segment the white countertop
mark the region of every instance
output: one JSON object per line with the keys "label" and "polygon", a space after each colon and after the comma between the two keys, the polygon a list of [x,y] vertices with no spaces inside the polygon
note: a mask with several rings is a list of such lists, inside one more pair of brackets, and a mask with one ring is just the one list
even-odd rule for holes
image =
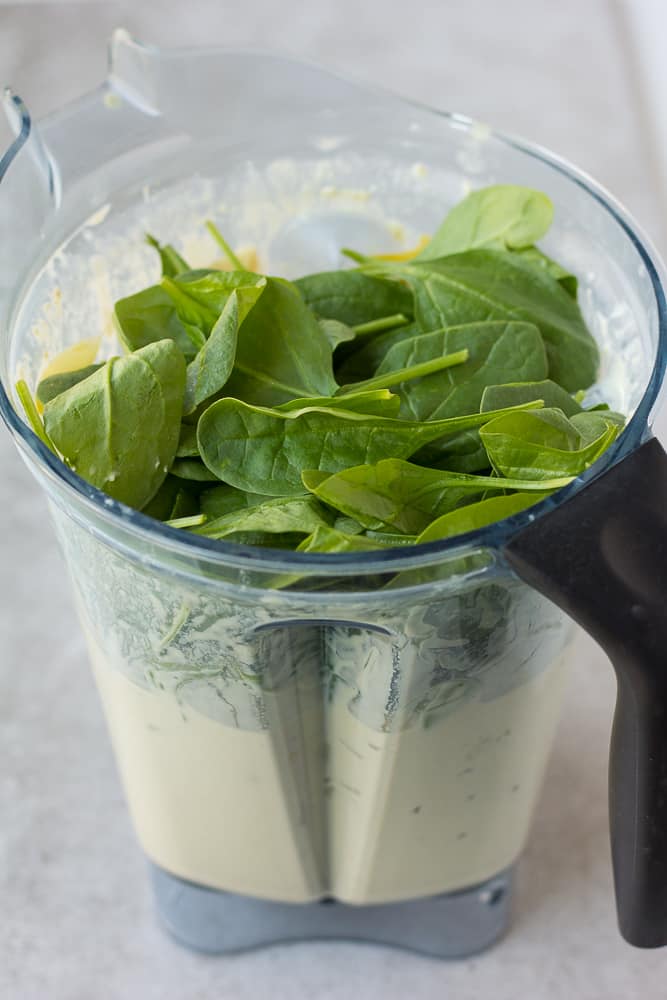
{"label": "white countertop", "polygon": [[[378,947],[333,943],[293,945],[227,958],[208,958],[189,953],[171,942],[154,923],[143,859],[133,839],[61,563],[43,500],[6,434],[0,434],[0,633],[3,639],[0,666],[0,996],[20,1000],[240,1000],[269,996],[276,1000],[431,998],[515,1000],[662,1000],[667,990],[667,953],[635,951],[622,942],[615,927],[607,830],[606,759],[614,692],[614,678],[604,655],[584,636],[578,644],[566,706],[528,848],[520,869],[514,924],[508,937],[493,950],[473,960],[448,964]],[[223,4],[192,1],[188,4],[162,4],[135,14],[131,4],[0,5],[0,83],[11,83],[38,116],[91,87],[104,75],[105,40],[113,26],[123,25],[145,39],[170,44],[219,42],[279,48],[453,110],[460,110],[554,148],[601,180],[632,210],[660,246],[666,243],[646,159],[648,140],[627,69],[618,21],[604,0],[507,0],[405,5],[381,0],[328,0],[314,4],[229,1]]]}

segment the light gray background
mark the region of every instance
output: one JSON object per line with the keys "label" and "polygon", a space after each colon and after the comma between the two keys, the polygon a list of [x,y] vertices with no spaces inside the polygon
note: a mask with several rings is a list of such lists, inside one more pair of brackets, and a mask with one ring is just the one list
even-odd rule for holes
{"label": "light gray background", "polygon": [[[578,1000],[658,1000],[667,994],[667,954],[635,952],[621,941],[615,927],[607,833],[606,758],[615,683],[605,657],[585,637],[579,642],[568,699],[520,878],[515,920],[511,935],[495,951],[452,966],[381,948],[321,943],[282,947],[226,959],[204,958],[179,949],[155,926],[142,858],[134,842],[61,565],[43,503],[5,433],[0,443],[0,996],[20,1000],[197,1000],[391,998]],[[653,179],[655,148],[616,7],[602,0],[473,0],[433,3],[350,0],[233,3],[0,5],[0,83],[11,83],[38,117],[97,84],[105,72],[105,42],[112,28],[121,24],[146,40],[172,45],[216,42],[278,48],[452,110],[461,110],[555,149],[593,174],[627,204],[660,246],[665,241]]]}

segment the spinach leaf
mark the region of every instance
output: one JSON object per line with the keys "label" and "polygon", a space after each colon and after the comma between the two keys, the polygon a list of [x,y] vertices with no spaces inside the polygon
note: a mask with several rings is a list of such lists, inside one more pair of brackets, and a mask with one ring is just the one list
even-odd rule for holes
{"label": "spinach leaf", "polygon": [[[495,418],[479,431],[494,469],[500,474],[539,481],[556,477],[577,476],[591,465],[618,435],[620,428],[616,421],[607,419],[604,413],[577,414],[570,420],[558,409],[546,408],[539,411],[518,411]],[[579,422],[585,417],[585,437],[575,422]]]}
{"label": "spinach leaf", "polygon": [[266,279],[258,278],[254,284],[235,288],[230,294],[219,317],[212,328],[209,337],[187,369],[184,412],[188,414],[194,412],[198,405],[219,392],[226,384],[233,370],[237,350],[238,330],[266,287]]}
{"label": "spinach leaf", "polygon": [[415,297],[415,318],[424,331],[483,320],[515,319],[535,323],[544,338],[549,365],[549,377],[571,392],[591,385],[596,378],[599,360],[597,345],[586,325],[576,303],[553,277],[521,260],[520,255],[494,250],[472,250],[435,260],[394,265],[371,262],[368,267],[407,281],[413,289]]}
{"label": "spinach leaf", "polygon": [[198,440],[200,452],[205,465],[221,480],[244,490],[276,496],[291,496],[303,492],[301,473],[303,469],[319,469],[333,473],[349,466],[374,463],[389,456],[407,458],[423,445],[444,436],[489,422],[493,415],[476,413],[425,423],[372,416],[330,408],[308,408],[287,412],[250,405],[237,399],[225,398],[214,403],[204,412],[198,424]]}
{"label": "spinach leaf", "polygon": [[161,521],[170,523],[175,520],[186,518],[198,517],[202,518],[202,523],[206,520],[206,516],[200,512],[198,489],[198,484],[190,484],[181,479],[169,474],[164,481],[153,498],[144,506],[142,513]]}
{"label": "spinach leaf", "polygon": [[171,518],[176,499],[181,489],[181,484],[180,480],[168,474],[155,494],[142,509],[142,513],[161,521],[165,521]]}
{"label": "spinach leaf", "polygon": [[[196,299],[189,293],[188,289],[197,283],[163,276],[160,283],[161,287],[169,296],[182,322],[190,328],[197,329],[205,340],[208,336],[219,314],[216,310],[205,303]],[[183,279],[187,279],[187,275],[183,275]]]}
{"label": "spinach leaf", "polygon": [[349,468],[329,476],[321,472],[303,471],[302,478],[304,485],[323,502],[344,514],[355,519],[367,529],[417,534],[423,530],[436,518],[457,507],[483,495],[485,491],[514,490],[532,492],[560,488],[571,481],[568,477],[547,483],[497,477],[471,476],[444,471],[423,468],[404,461],[390,458],[373,465],[365,465]]}
{"label": "spinach leaf", "polygon": [[346,324],[334,319],[320,318],[318,321],[320,328],[326,337],[332,351],[341,344],[355,340],[357,335],[354,328]]}
{"label": "spinach leaf", "polygon": [[210,483],[218,481],[219,478],[198,458],[176,458],[172,465],[170,471],[173,476],[196,483]]}
{"label": "spinach leaf", "polygon": [[433,420],[478,410],[485,387],[492,383],[503,383],[517,378],[542,379],[547,375],[547,359],[541,335],[535,325],[522,322],[489,321],[452,327],[403,340],[390,349],[377,370],[379,375],[466,349],[469,354],[466,364],[459,367],[452,367],[414,382],[406,382],[397,391],[401,399],[401,413],[412,420]]}
{"label": "spinach leaf", "polygon": [[548,496],[549,492],[537,492],[533,493],[519,493],[487,499],[454,510],[433,521],[417,538],[418,543],[427,542],[444,539],[475,530],[518,513],[536,504]]}
{"label": "spinach leaf", "polygon": [[[200,515],[200,508],[197,495],[190,489],[181,486],[175,497],[173,505],[167,520],[176,520],[185,518],[189,518]],[[206,520],[205,515],[201,514],[202,520]]]}
{"label": "spinach leaf", "polygon": [[88,481],[118,500],[141,510],[156,493],[172,464],[178,444],[185,380],[185,364],[182,353],[171,340],[161,340],[122,358],[113,358],[95,373],[65,391],[46,404],[44,411],[44,423],[49,436],[72,469]]}
{"label": "spinach leaf", "polygon": [[295,535],[309,535],[319,527],[329,525],[333,518],[312,496],[301,497],[279,498],[267,500],[260,504],[225,514],[197,529],[197,533],[212,538],[223,538],[243,532],[258,531],[271,534],[288,533]]}
{"label": "spinach leaf", "polygon": [[147,243],[157,251],[161,260],[162,273],[164,276],[173,277],[190,270],[189,266],[171,244],[161,245],[158,240],[149,234],[146,234],[145,238]]}
{"label": "spinach leaf", "polygon": [[196,430],[196,425],[183,423],[180,429],[179,440],[176,455],[177,458],[184,458],[199,457]]}
{"label": "spinach leaf", "polygon": [[304,552],[319,553],[350,552],[387,549],[387,545],[383,542],[369,537],[365,535],[345,533],[329,526],[321,525],[297,547],[297,551]]}
{"label": "spinach leaf", "polygon": [[355,326],[350,326],[337,320],[320,318],[318,322],[333,350],[342,344],[382,333],[409,325],[406,317],[402,314],[395,314],[375,319]]}
{"label": "spinach leaf", "polygon": [[490,468],[490,463],[478,429],[474,428],[432,443],[422,448],[412,456],[412,461],[421,465],[463,473],[476,473]]}
{"label": "spinach leaf", "polygon": [[305,397],[293,399],[274,408],[280,412],[287,412],[307,408],[314,408],[331,407],[370,415],[397,417],[400,409],[400,399],[388,389],[376,389],[374,390],[363,390],[349,391],[345,395],[321,397]]}
{"label": "spinach leaf", "polygon": [[207,518],[212,521],[232,512],[241,511],[258,504],[266,502],[266,496],[247,492],[228,485],[222,485],[205,490],[200,496],[200,506],[202,513],[206,514]]}
{"label": "spinach leaf", "polygon": [[[234,369],[225,384],[227,394],[261,405],[271,405],[283,402],[295,396],[316,395],[331,395],[336,387],[332,370],[332,348],[311,310],[307,307],[295,285],[280,278],[261,278],[255,274],[243,271],[227,272],[211,271],[191,281],[186,274],[179,279],[163,279],[163,283],[176,304],[182,318],[198,323],[208,337],[233,291],[242,287],[264,287],[261,296],[247,315],[237,337]],[[227,345],[230,339],[228,335],[222,339]]]}
{"label": "spinach leaf", "polygon": [[545,271],[558,282],[571,297],[576,300],[578,291],[578,279],[571,273],[557,262],[545,254],[536,247],[532,246],[516,251],[523,261]]}
{"label": "spinach leaf", "polygon": [[571,395],[556,383],[547,379],[542,381],[508,382],[496,385],[488,384],[483,393],[480,407],[482,411],[486,411],[519,404],[541,398],[546,408],[556,408],[561,410],[568,418],[582,412],[582,408]]}
{"label": "spinach leaf", "polygon": [[[480,407],[482,412],[516,405],[538,399],[543,400],[545,407],[561,409],[569,417],[583,411],[575,398],[551,380],[543,380],[536,382],[512,383],[488,386],[483,392]],[[488,468],[490,463],[478,429],[474,429],[460,434],[441,443],[436,442],[425,447],[413,456],[413,460],[422,464],[460,472],[473,473]],[[624,418],[619,415],[620,421],[624,424]]]}
{"label": "spinach leaf", "polygon": [[336,530],[348,534],[361,534],[364,530],[363,526],[353,518],[342,515],[336,517],[334,521],[333,526]]}
{"label": "spinach leaf", "polygon": [[587,410],[576,414],[571,417],[571,422],[581,434],[582,444],[586,445],[597,439],[604,431],[606,425],[613,425],[620,431],[625,426],[626,420],[622,414],[608,409],[604,410]]}
{"label": "spinach leaf", "polygon": [[86,366],[78,370],[59,373],[46,377],[39,382],[36,392],[36,398],[43,406],[62,392],[82,381],[101,368],[103,363]]}
{"label": "spinach leaf", "polygon": [[294,397],[332,395],[338,386],[333,377],[331,347],[312,313],[293,284],[278,278],[267,278],[265,288],[258,302],[246,317],[239,331],[234,370],[225,387],[227,394],[254,404],[270,406],[288,401]]}
{"label": "spinach leaf", "polygon": [[117,301],[114,307],[114,320],[121,340],[128,351],[136,351],[150,344],[169,338],[180,348],[186,360],[192,359],[205,341],[204,335],[199,328],[181,320],[171,299],[165,290],[159,284]]}
{"label": "spinach leaf", "polygon": [[[608,404],[604,403],[598,403],[583,410],[581,416],[583,422],[582,426],[586,426],[587,414],[594,414],[603,415],[609,421],[616,423],[620,429],[624,428],[626,423],[626,418],[623,414],[611,410]],[[578,425],[580,424],[579,415],[577,413],[578,420],[573,422]]]}
{"label": "spinach leaf", "polygon": [[172,279],[164,277],[161,284],[182,317],[195,325],[207,336],[223,310],[229,297],[234,290],[240,287],[251,287],[257,284],[261,277],[253,272],[243,270],[223,271],[212,269],[203,269],[184,273]]}
{"label": "spinach leaf", "polygon": [[542,192],[514,185],[505,184],[491,186],[474,191],[452,208],[441,225],[425,248],[417,255],[416,260],[429,260],[476,248],[513,249],[528,247],[542,238],[549,228],[553,218],[553,206],[549,198]]}
{"label": "spinach leaf", "polygon": [[378,277],[373,277],[354,270],[340,270],[313,274],[297,279],[295,283],[307,305],[321,318],[335,320],[352,327],[395,314],[411,317],[413,313],[412,295],[406,286]]}

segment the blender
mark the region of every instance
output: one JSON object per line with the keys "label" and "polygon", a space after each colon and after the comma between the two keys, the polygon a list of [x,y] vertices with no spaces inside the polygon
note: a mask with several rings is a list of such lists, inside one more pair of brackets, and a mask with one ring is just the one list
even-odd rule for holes
{"label": "blender", "polygon": [[[556,157],[456,115],[444,114],[281,57],[216,49],[163,52],[117,31],[111,41],[109,74],[104,85],[36,125],[18,96],[6,91],[5,105],[17,137],[0,161],[0,408],[23,457],[45,492],[69,573],[136,834],[149,860],[160,918],[179,940],[202,951],[227,952],[277,941],[325,936],[379,941],[451,959],[481,951],[500,937],[509,920],[514,870],[524,844],[558,718],[576,621],[608,651],[620,685],[610,759],[611,835],[619,921],[626,940],[647,948],[667,944],[667,749],[662,655],[667,465],[650,429],[665,369],[665,304],[662,265],[621,207],[595,183]],[[111,317],[113,302],[151,281],[156,263],[141,241],[146,230],[180,246],[195,266],[211,262],[202,221],[219,218],[230,241],[256,248],[263,270],[288,277],[341,266],[340,247],[350,243],[369,254],[409,246],[470,189],[504,181],[544,190],[555,204],[555,224],[543,246],[581,278],[581,307],[602,351],[601,375],[587,398],[632,415],[619,439],[574,483],[514,517],[456,538],[401,549],[325,555],[258,548],[181,533],[104,495],[57,459],[22,421],[13,386],[20,377],[33,387],[44,364],[87,337],[100,357],[117,351]]]}

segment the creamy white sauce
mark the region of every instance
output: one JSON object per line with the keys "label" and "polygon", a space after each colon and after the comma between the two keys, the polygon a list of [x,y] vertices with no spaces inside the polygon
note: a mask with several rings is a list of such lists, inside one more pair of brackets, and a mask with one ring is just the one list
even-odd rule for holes
{"label": "creamy white sauce", "polygon": [[377,732],[355,719],[343,703],[334,703],[324,711],[326,752],[323,760],[319,712],[301,712],[292,692],[289,703],[269,705],[269,713],[285,724],[255,731],[229,727],[179,703],[173,692],[139,687],[107,662],[89,635],[94,667],[135,828],[144,850],[154,862],[178,876],[213,887],[264,898],[297,902],[331,895],[350,903],[386,902],[453,890],[483,881],[512,863],[523,847],[558,716],[565,673],[565,656],[530,680],[494,700],[465,702],[430,727],[416,726],[393,733]]}

